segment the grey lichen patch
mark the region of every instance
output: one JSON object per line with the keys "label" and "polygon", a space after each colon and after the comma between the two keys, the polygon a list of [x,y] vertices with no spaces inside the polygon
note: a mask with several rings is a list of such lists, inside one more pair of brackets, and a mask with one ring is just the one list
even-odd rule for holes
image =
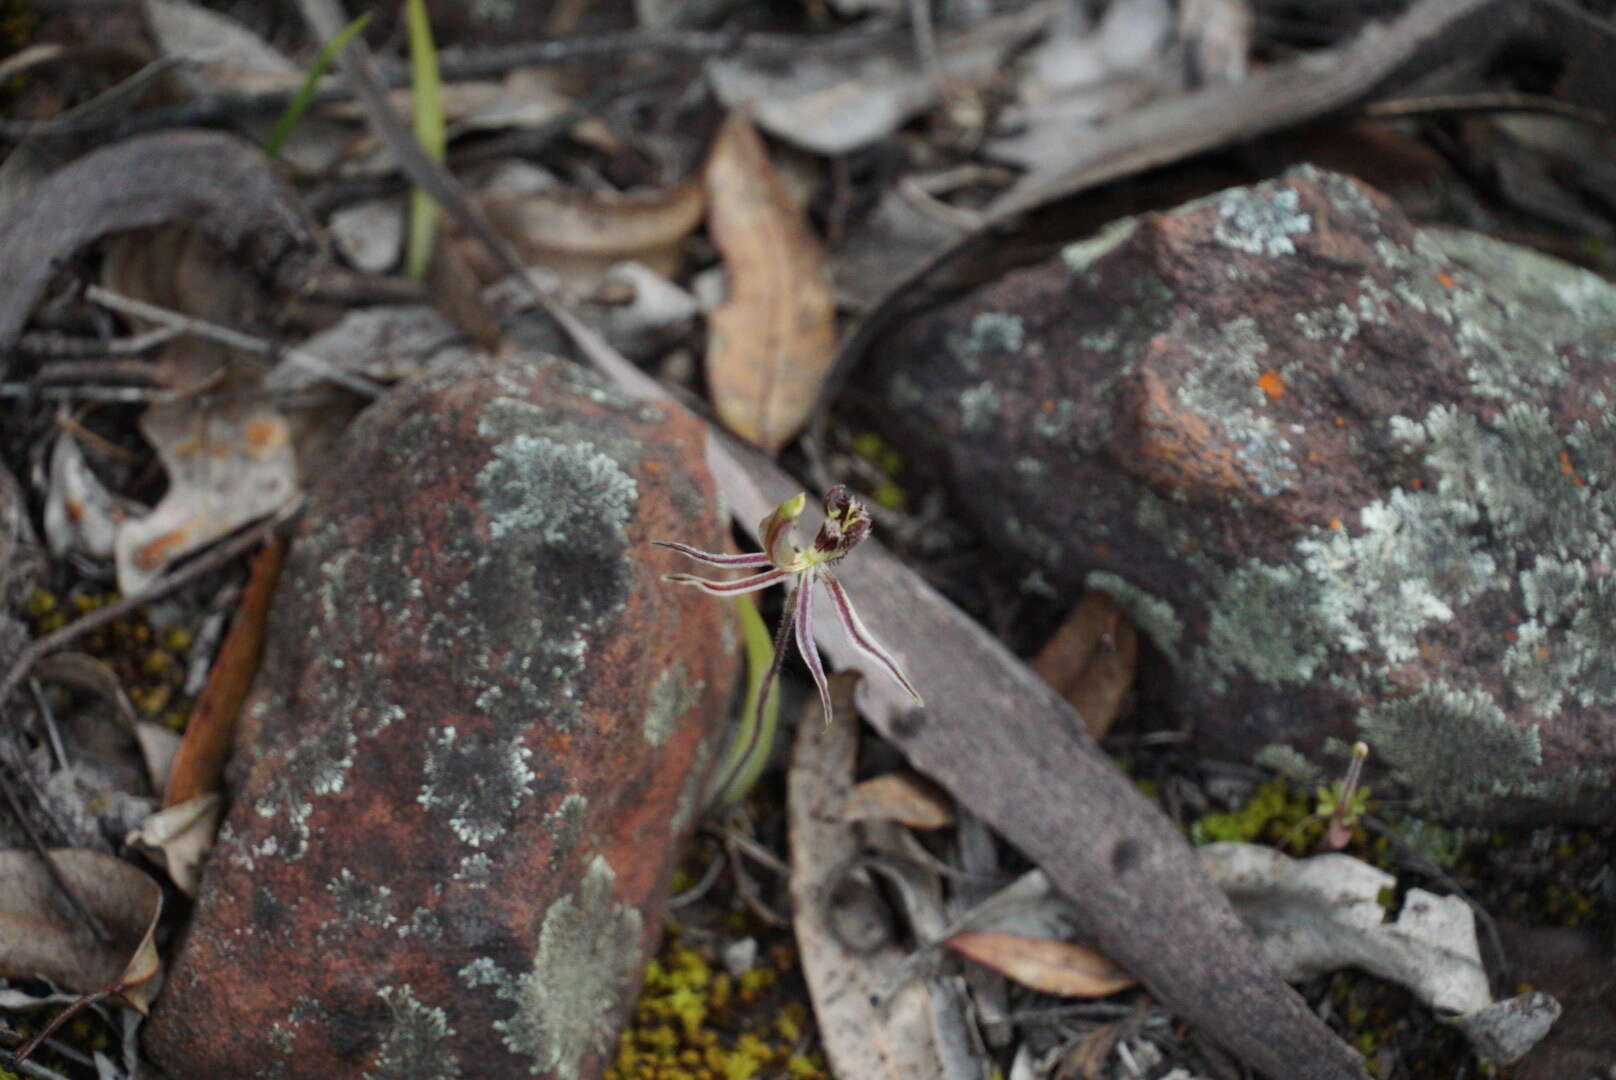
{"label": "grey lichen patch", "polygon": [[401,939],[413,938],[431,943],[442,942],[445,938],[445,927],[442,917],[435,909],[424,906],[417,906],[412,912],[409,919],[399,924],[396,935]]}
{"label": "grey lichen patch", "polygon": [[[549,544],[566,541],[576,508],[587,506],[592,520],[606,523],[622,535],[638,498],[638,483],[610,457],[585,444],[563,444],[543,436],[519,435],[494,446],[494,457],[477,475],[479,496],[488,513],[490,534],[495,540],[511,534],[527,534]],[[543,498],[535,488],[535,477],[544,477]]]}
{"label": "grey lichen patch", "polygon": [[593,856],[575,892],[554,902],[544,917],[530,971],[515,976],[487,956],[462,967],[457,975],[468,988],[492,987],[497,996],[516,1005],[514,1015],[493,1025],[509,1051],[531,1059],[533,1074],[551,1071],[562,1080],[573,1080],[586,1053],[606,1054],[626,1003],[624,997],[640,965],[641,912],[614,897],[616,874],[602,856]]}
{"label": "grey lichen patch", "polygon": [[309,836],[308,822],[316,798],[342,792],[354,762],[357,735],[348,720],[331,720],[315,733],[296,743],[281,763],[274,778],[254,805],[257,815],[267,818],[284,818],[290,826],[290,832],[277,846],[278,853],[287,861],[296,861],[306,852]]}
{"label": "grey lichen patch", "polygon": [[1136,587],[1117,575],[1102,571],[1093,571],[1085,577],[1085,588],[1106,594],[1124,610],[1133,624],[1150,638],[1160,652],[1176,664],[1179,660],[1179,647],[1183,632],[1183,625],[1170,604]]}
{"label": "grey lichen patch", "polygon": [[1308,233],[1312,230],[1312,216],[1299,210],[1300,196],[1294,189],[1266,184],[1248,188],[1235,188],[1218,196],[1219,221],[1214,229],[1214,238],[1226,246],[1251,254],[1273,257],[1295,254],[1296,248],[1291,237]]}
{"label": "grey lichen patch", "polygon": [[[1504,669],[1514,680],[1518,695],[1539,715],[1551,715],[1569,698],[1585,708],[1616,708],[1616,607],[1616,579],[1607,576],[1581,586],[1574,597],[1559,597],[1558,592],[1579,579],[1572,568],[1552,567],[1547,575],[1536,577],[1539,604],[1545,602],[1541,592],[1545,581],[1556,580],[1551,602],[1561,607],[1561,627],[1545,612],[1540,620],[1524,622],[1503,662]],[[1613,553],[1608,550],[1600,554],[1608,559]]]}
{"label": "grey lichen patch", "polygon": [[1092,237],[1066,245],[1060,252],[1060,257],[1073,273],[1087,273],[1096,261],[1128,240],[1139,226],[1139,219],[1131,217],[1113,221]]}
{"label": "grey lichen patch", "polygon": [[394,911],[395,901],[391,887],[360,880],[349,868],[342,868],[336,877],[326,883],[325,890],[332,898],[337,914],[320,929],[317,936],[321,943],[328,945],[341,942],[356,931],[385,929],[397,923],[399,918]]}
{"label": "grey lichen patch", "polygon": [[690,771],[681,787],[673,812],[670,817],[670,833],[675,836],[683,835],[702,806],[708,783],[711,779],[707,773],[712,754],[713,737],[703,738],[699,745],[693,759]]}
{"label": "grey lichen patch", "polygon": [[1498,795],[1530,791],[1533,786],[1528,773],[1542,761],[1537,725],[1523,726],[1511,722],[1488,693],[1477,689],[1465,690],[1434,682],[1408,697],[1389,700],[1361,711],[1356,724],[1379,761],[1389,767],[1395,778],[1414,791],[1427,809],[1441,815],[1461,816],[1482,808]]}
{"label": "grey lichen patch", "polygon": [[1451,620],[1455,609],[1494,584],[1496,564],[1473,527],[1479,518],[1475,507],[1435,495],[1394,489],[1386,499],[1369,503],[1360,512],[1361,533],[1355,536],[1346,530],[1323,531],[1296,544],[1316,588],[1313,608],[1325,631],[1351,653],[1376,649],[1392,663],[1402,662],[1417,654],[1417,634],[1433,623]]}
{"label": "grey lichen patch", "polygon": [[1273,419],[1264,412],[1268,400],[1259,382],[1271,349],[1253,318],[1241,316],[1211,330],[1196,326],[1185,329],[1181,339],[1196,362],[1184,375],[1176,396],[1185,406],[1223,427],[1242,467],[1263,494],[1274,497],[1294,487],[1301,472],[1290,456],[1291,446]]}
{"label": "grey lichen patch", "polygon": [[1437,406],[1420,425],[1398,424],[1393,433],[1409,445],[1425,450],[1428,463],[1440,472],[1439,491],[1452,501],[1474,502],[1485,510],[1490,525],[1505,541],[1563,555],[1587,555],[1607,536],[1614,521],[1610,496],[1579,485],[1563,469],[1569,443],[1558,434],[1545,408],[1517,402],[1488,424],[1450,406]]}
{"label": "grey lichen patch", "polygon": [[492,858],[487,852],[476,852],[463,858],[458,868],[452,876],[452,880],[459,882],[472,889],[486,889],[492,881]]}
{"label": "grey lichen patch", "polygon": [[1263,746],[1253,757],[1255,764],[1274,770],[1297,784],[1310,785],[1319,781],[1323,770],[1291,746],[1276,743]]}
{"label": "grey lichen patch", "polygon": [[1024,324],[1019,316],[1007,313],[982,313],[975,316],[966,333],[951,333],[945,338],[944,348],[965,372],[978,375],[982,370],[982,360],[985,354],[994,353],[1013,355],[1022,349],[1026,339]]}
{"label": "grey lichen patch", "polygon": [[416,800],[426,809],[445,811],[449,826],[458,838],[473,847],[485,846],[499,837],[530,794],[534,773],[527,763],[533,752],[516,739],[490,738],[478,735],[461,738],[454,726],[446,726],[429,745],[423,762],[424,781]]}
{"label": "grey lichen patch", "polygon": [[1356,338],[1360,330],[1360,323],[1357,317],[1343,301],[1333,306],[1295,313],[1294,319],[1305,337],[1311,341],[1333,341],[1345,344]]}
{"label": "grey lichen patch", "polygon": [[673,733],[680,718],[700,700],[705,684],[702,680],[690,680],[688,666],[681,660],[658,677],[651,690],[649,704],[643,720],[642,729],[646,740],[651,746],[660,748]]}
{"label": "grey lichen patch", "polygon": [[961,431],[968,433],[980,433],[990,430],[994,425],[1002,406],[1002,400],[994,383],[988,379],[963,391],[960,398]]}
{"label": "grey lichen patch", "polygon": [[552,846],[549,860],[552,868],[559,867],[576,849],[584,835],[588,805],[587,797],[577,793],[571,793],[565,797],[557,808],[545,816],[545,827],[552,837]]}
{"label": "grey lichen patch", "polygon": [[406,984],[395,987],[385,987],[377,992],[391,1012],[391,1018],[371,1067],[362,1074],[368,1080],[457,1080],[462,1074],[458,1059],[446,1043],[455,1034],[444,1011],[424,1004],[417,999],[412,987]]}
{"label": "grey lichen patch", "polygon": [[1309,681],[1325,662],[1334,637],[1317,618],[1322,583],[1306,571],[1288,566],[1272,566],[1253,559],[1248,562],[1222,579],[1213,604],[1206,645],[1198,657],[1217,677],[1242,669],[1266,684],[1301,684]]}

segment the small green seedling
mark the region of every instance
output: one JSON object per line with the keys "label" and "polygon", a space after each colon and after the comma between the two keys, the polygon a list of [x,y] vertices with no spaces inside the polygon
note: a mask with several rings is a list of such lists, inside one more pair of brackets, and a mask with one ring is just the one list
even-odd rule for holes
{"label": "small green seedling", "polygon": [[871,521],[867,508],[841,484],[828,490],[823,501],[825,520],[808,549],[799,548],[792,535],[792,526],[807,505],[804,492],[784,501],[758,525],[765,551],[742,555],[710,553],[677,542],[653,541],[656,546],[666,548],[711,566],[760,571],[732,581],[716,581],[689,574],[664,575],[663,581],[694,586],[711,595],[735,597],[783,583],[788,589],[784,612],[774,640],[774,653],[747,730],[726,759],[730,769],[720,774],[713,791],[734,796],[734,779],[758,755],[764,728],[764,708],[772,699],[784,656],[788,628],[794,630],[796,643],[818,687],[827,724],[834,714],[828,684],[812,631],[814,586],[823,584],[844,631],[855,646],[882,667],[921,705],[921,696],[888,651],[869,632],[857,614],[846,591],[833,574],[833,567],[870,533]]}
{"label": "small green seedling", "polygon": [[312,104],[320,81],[335,58],[348,43],[361,32],[370,21],[373,13],[366,12],[355,19],[321,48],[299,89],[278,118],[264,144],[265,153],[272,158],[278,156],[285,143]]}

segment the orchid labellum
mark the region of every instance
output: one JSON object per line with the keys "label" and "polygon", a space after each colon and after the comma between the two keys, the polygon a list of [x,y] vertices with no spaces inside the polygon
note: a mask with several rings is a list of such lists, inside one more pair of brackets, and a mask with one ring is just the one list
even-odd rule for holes
{"label": "orchid labellum", "polygon": [[833,713],[825,672],[812,635],[815,585],[822,584],[846,634],[858,649],[880,665],[920,703],[922,699],[890,653],[871,635],[857,614],[844,587],[833,574],[832,568],[869,534],[871,522],[867,508],[841,484],[829,489],[824,499],[824,521],[809,548],[799,548],[792,538],[792,524],[803,512],[807,500],[802,492],[782,503],[759,524],[764,552],[740,555],[714,554],[675,542],[655,541],[656,546],[667,548],[711,566],[760,571],[731,581],[716,581],[689,574],[664,575],[663,581],[694,586],[715,596],[736,596],[784,583],[788,589],[782,621],[776,635],[773,661],[758,699],[759,715],[782,666],[787,628],[793,627],[797,644],[818,687],[828,723]]}

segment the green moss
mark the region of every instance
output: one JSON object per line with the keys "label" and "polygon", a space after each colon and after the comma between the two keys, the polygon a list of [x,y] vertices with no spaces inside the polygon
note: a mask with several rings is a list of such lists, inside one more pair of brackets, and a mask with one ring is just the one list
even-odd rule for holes
{"label": "green moss", "polygon": [[1254,842],[1263,839],[1277,841],[1294,831],[1311,814],[1308,801],[1282,777],[1275,777],[1259,785],[1245,804],[1231,812],[1206,814],[1191,826],[1191,841],[1198,845],[1224,841]]}

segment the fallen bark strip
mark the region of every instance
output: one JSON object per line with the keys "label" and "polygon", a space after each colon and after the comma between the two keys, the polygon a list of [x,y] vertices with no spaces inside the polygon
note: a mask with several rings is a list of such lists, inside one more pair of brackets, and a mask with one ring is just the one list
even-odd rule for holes
{"label": "fallen bark strip", "polygon": [[0,225],[0,375],[36,301],[60,265],[82,247],[114,232],[180,222],[199,229],[269,282],[293,292],[305,285],[320,251],[314,227],[294,195],[280,182],[259,148],[237,137],[215,132],[190,130],[166,132],[132,139],[92,152],[61,168],[11,208]]}
{"label": "fallen bark strip", "polygon": [[[1171,823],[1104,757],[1071,708],[1002,645],[878,545],[865,541],[857,557],[837,568],[878,638],[896,644],[932,704],[924,713],[882,702],[875,682],[864,682],[864,706],[878,730],[1036,862],[1080,908],[1094,942],[1141,980],[1162,1003],[1273,1080],[1364,1080],[1362,1062],[1269,967],[1256,943]],[[458,182],[426,154],[386,100],[369,51],[356,39],[339,57],[373,128],[407,173],[520,280],[590,361],[630,392],[682,409],[662,386],[625,359],[592,329],[533,285],[512,249],[471,206]],[[730,440],[709,424],[709,462],[726,500],[742,523],[754,522],[801,486],[769,459]],[[324,37],[340,24],[334,0],[298,0],[307,21]],[[854,658],[850,645],[827,636],[820,641],[839,666]]]}

